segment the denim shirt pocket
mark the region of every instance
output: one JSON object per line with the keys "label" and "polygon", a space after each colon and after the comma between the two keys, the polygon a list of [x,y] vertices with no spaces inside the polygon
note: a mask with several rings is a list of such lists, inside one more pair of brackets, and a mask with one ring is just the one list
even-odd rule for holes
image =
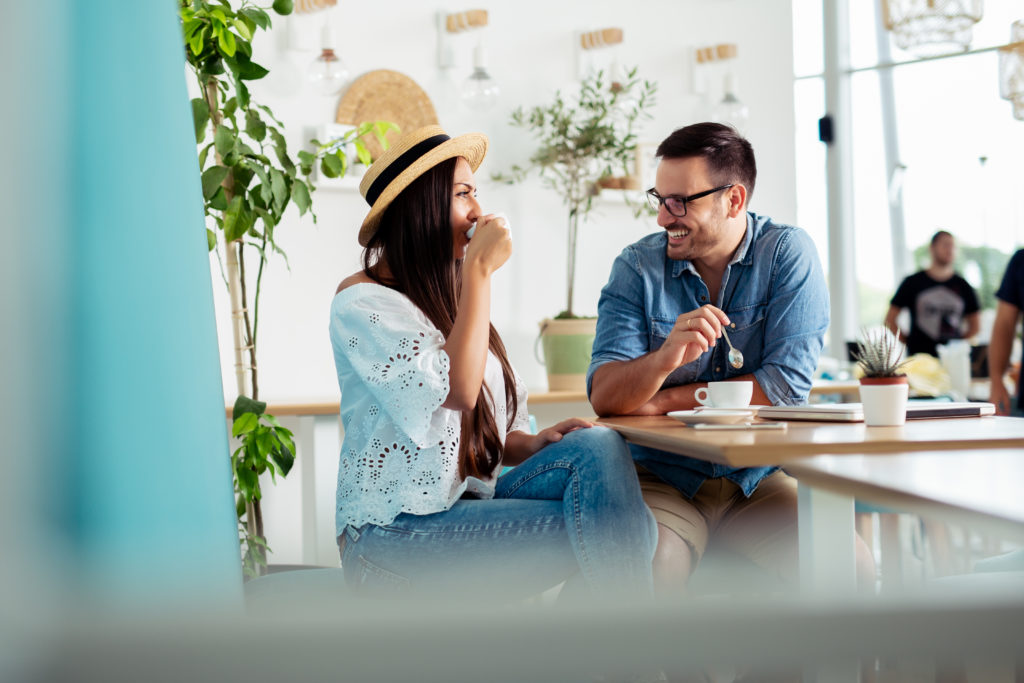
{"label": "denim shirt pocket", "polygon": [[[651,317],[650,322],[650,347],[652,351],[660,348],[664,343],[674,327],[677,318]],[[674,386],[696,382],[699,373],[701,361],[698,359],[673,371],[666,379],[662,386]]]}
{"label": "denim shirt pocket", "polygon": [[727,311],[731,324],[728,330],[729,337],[734,347],[743,353],[744,359],[744,366],[738,369],[728,367],[727,376],[747,374],[761,366],[764,337],[765,320],[767,305],[762,303],[758,303],[737,308]]}

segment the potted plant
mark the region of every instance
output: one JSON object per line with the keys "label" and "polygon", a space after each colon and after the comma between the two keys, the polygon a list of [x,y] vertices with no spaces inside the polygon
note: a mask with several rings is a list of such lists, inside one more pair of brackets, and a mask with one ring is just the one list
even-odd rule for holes
{"label": "potted plant", "polygon": [[[326,177],[343,176],[348,166],[347,147],[353,144],[360,160],[369,164],[369,154],[360,136],[374,134],[386,148],[385,132],[394,126],[383,122],[364,123],[337,140],[322,143],[314,140],[315,151],[298,151],[296,165],[287,149],[281,123],[268,107],[254,103],[245,82],[265,77],[269,71],[252,60],[251,42],[257,30],[271,28],[270,14],[245,0],[236,11],[228,0],[179,0],[179,12],[186,60],[201,93],[191,101],[197,145],[209,249],[223,255],[225,278],[231,301],[238,399],[234,403],[232,435],[242,444],[231,454],[245,576],[252,577],[264,572],[268,547],[263,533],[260,474],[286,476],[294,461],[295,449],[291,432],[265,411],[266,404],[258,400],[257,347],[260,293],[264,268],[272,251],[286,257],[275,241],[275,230],[292,202],[302,215],[311,210],[314,187],[309,178],[317,161]],[[284,16],[292,12],[292,0],[273,0],[272,11]],[[247,259],[255,259],[254,288],[246,276]]]}
{"label": "potted plant", "polygon": [[[514,165],[508,175],[496,175],[494,179],[509,182],[521,180],[532,170],[537,170],[542,182],[561,196],[568,209],[567,291],[565,309],[552,319],[541,321],[541,333],[550,391],[582,389],[592,347],[596,318],[579,318],[574,312],[574,287],[578,229],[592,211],[600,179],[622,175],[628,177],[635,166],[634,158],[637,141],[635,130],[640,119],[650,118],[649,110],[653,106],[656,84],[637,78],[637,68],[632,68],[622,81],[607,83],[601,70],[582,80],[577,96],[569,99],[557,91],[552,103],[526,110],[519,106],[511,115],[511,126],[528,130],[539,144],[525,166]],[[620,181],[613,184],[623,188],[629,181]]]}
{"label": "potted plant", "polygon": [[901,371],[906,361],[902,361],[903,347],[896,336],[888,328],[881,327],[863,331],[856,343],[857,349],[854,355],[862,373],[860,380],[860,392],[866,426],[896,426],[904,424],[909,390],[908,376]]}

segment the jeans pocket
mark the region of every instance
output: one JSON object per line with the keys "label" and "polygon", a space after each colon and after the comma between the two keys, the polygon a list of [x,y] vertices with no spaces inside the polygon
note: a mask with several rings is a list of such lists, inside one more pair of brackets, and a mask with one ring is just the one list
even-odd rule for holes
{"label": "jeans pocket", "polygon": [[381,567],[371,562],[364,555],[358,555],[357,587],[360,591],[373,592],[386,592],[390,593],[407,591],[411,585],[408,578]]}

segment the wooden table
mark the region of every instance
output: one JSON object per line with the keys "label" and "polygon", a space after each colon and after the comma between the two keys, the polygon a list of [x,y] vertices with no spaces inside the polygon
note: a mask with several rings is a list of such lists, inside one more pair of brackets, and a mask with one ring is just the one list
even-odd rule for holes
{"label": "wooden table", "polygon": [[[897,458],[912,463],[919,452],[932,455],[944,451],[952,453],[993,449],[1009,449],[999,453],[1019,453],[1024,461],[1024,418],[995,417],[913,420],[900,427],[867,427],[861,423],[789,422],[786,430],[736,431],[707,432],[694,429],[665,416],[600,418],[597,422],[616,430],[629,442],[734,467],[781,465],[789,472],[799,473],[800,462],[815,462],[814,456],[830,455],[834,461],[859,456],[861,463],[876,458]],[[852,592],[856,586],[853,492],[838,492],[811,484],[798,488],[801,579],[802,588],[810,592]],[[915,496],[914,480],[908,479],[903,495],[908,502]],[[955,489],[957,483],[952,478],[947,482],[948,490]],[[1001,470],[992,469],[996,477],[1004,476]],[[1012,483],[1017,484],[1023,479],[1015,476]]]}
{"label": "wooden table", "polygon": [[860,454],[914,451],[1013,447],[1024,448],[1024,419],[998,416],[975,418],[912,420],[899,427],[868,427],[861,423],[811,422],[788,421],[786,430],[732,431],[704,431],[696,430],[666,416],[599,418],[598,422],[619,432],[630,442],[733,467],[779,465],[803,457],[825,454]]}

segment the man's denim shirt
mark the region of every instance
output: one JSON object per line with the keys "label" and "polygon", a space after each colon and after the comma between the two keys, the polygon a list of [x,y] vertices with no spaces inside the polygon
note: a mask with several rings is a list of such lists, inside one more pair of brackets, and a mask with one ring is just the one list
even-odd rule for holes
{"label": "man's denim shirt", "polygon": [[[814,244],[808,235],[798,228],[774,223],[768,218],[748,212],[747,231],[723,277],[717,301],[711,302],[726,313],[732,324],[728,332],[733,345],[744,354],[744,366],[734,370],[727,361],[728,346],[720,342],[694,362],[677,368],[666,379],[662,388],[691,383],[722,380],[751,372],[773,405],[795,405],[805,403],[830,319],[828,293]],[[616,259],[599,301],[597,331],[587,378],[588,396],[595,370],[608,361],[632,360],[662,346],[678,316],[709,303],[709,290],[691,262],[667,259],[667,234],[662,230],[626,247]],[[631,444],[635,461],[691,498],[707,478],[725,477],[736,483],[749,497],[762,479],[777,469],[772,467],[738,469]]]}

